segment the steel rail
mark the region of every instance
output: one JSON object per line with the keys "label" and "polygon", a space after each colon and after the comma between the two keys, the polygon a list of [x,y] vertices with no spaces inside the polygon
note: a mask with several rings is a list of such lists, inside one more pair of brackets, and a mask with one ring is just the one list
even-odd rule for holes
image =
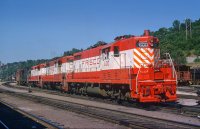
{"label": "steel rail", "polygon": [[191,124],[189,123],[184,123],[175,121],[160,119],[152,117],[135,114],[126,113],[122,111],[116,111],[108,109],[91,106],[80,104],[63,101],[55,99],[50,99],[45,97],[37,96],[26,93],[19,93],[2,90],[4,93],[17,97],[30,100],[35,102],[44,104],[71,111],[78,113],[84,114],[90,116],[112,122],[122,125],[134,128],[153,128],[151,129],[160,128],[181,128],[185,129],[192,128],[199,128],[200,126]]}
{"label": "steel rail", "polygon": [[47,128],[58,129],[63,129],[63,128],[45,119],[42,119],[42,118],[35,115],[22,110],[13,105],[9,104],[6,102],[2,100],[0,100],[0,104],[1,103],[14,110],[19,113],[24,115],[33,120],[36,121],[41,124],[47,127]]}
{"label": "steel rail", "polygon": [[[129,103],[123,102],[125,103],[121,103],[121,105],[128,107],[132,107],[141,109],[150,110],[158,110],[169,113],[179,114],[187,116],[196,117],[198,117],[200,114],[200,106],[185,106],[175,103],[164,103],[153,105],[149,104],[148,106],[147,104],[145,105],[137,103]],[[115,105],[119,105],[120,104],[115,102],[108,100],[104,100],[97,97],[81,96],[80,95],[64,94],[57,91],[47,90],[46,89],[32,88],[33,91],[42,92],[55,95],[70,97],[75,98],[87,100],[94,101],[96,101],[111,104]],[[8,84],[4,84],[4,86],[8,86],[13,88],[18,89],[28,90],[28,87],[16,86],[12,86]]]}

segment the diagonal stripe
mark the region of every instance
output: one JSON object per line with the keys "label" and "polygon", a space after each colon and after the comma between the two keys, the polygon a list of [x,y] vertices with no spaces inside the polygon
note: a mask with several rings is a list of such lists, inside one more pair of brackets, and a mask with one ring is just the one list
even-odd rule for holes
{"label": "diagonal stripe", "polygon": [[140,64],[141,64],[145,63],[143,62],[139,59],[137,58],[141,56],[138,56],[136,52],[133,52],[134,56],[134,66],[137,66],[135,67],[140,68]]}
{"label": "diagonal stripe", "polygon": [[134,63],[134,67],[141,68],[139,67],[141,66],[136,63]]}
{"label": "diagonal stripe", "polygon": [[140,53],[144,58],[144,59],[148,59],[150,62],[151,60],[149,57],[148,53],[145,53],[147,52],[143,49],[138,49],[138,50]]}
{"label": "diagonal stripe", "polygon": [[142,61],[138,59],[139,58],[135,56],[134,61],[134,63],[137,63],[139,65],[145,63],[143,62]]}
{"label": "diagonal stripe", "polygon": [[151,59],[146,55],[145,54],[143,50],[144,49],[139,49],[138,52],[144,57],[142,57],[145,61],[145,59],[149,61],[149,63],[152,63],[152,59]]}
{"label": "diagonal stripe", "polygon": [[[135,60],[133,60],[138,62],[137,64],[140,66],[140,65],[143,65],[146,66],[146,64],[151,64],[150,62],[148,62],[148,60],[141,59],[141,57],[140,56],[138,56],[137,50],[135,51],[135,53],[134,53],[135,55],[134,55],[134,58]],[[137,56],[136,55],[137,55]],[[138,58],[139,57],[139,58]],[[140,59],[139,58],[140,58]],[[141,59],[141,60],[140,59]]]}
{"label": "diagonal stripe", "polygon": [[145,64],[145,62],[143,62],[136,57],[134,59],[134,63],[137,63],[140,67],[140,64]]}
{"label": "diagonal stripe", "polygon": [[152,60],[154,57],[154,51],[152,54],[148,52],[150,51],[148,50],[143,50],[142,48],[142,51],[145,55],[146,53],[146,56],[150,58]]}
{"label": "diagonal stripe", "polygon": [[136,67],[140,67],[141,63],[142,64],[147,67],[146,63],[147,64],[151,64],[154,65],[154,66],[158,64],[159,56],[159,49],[143,48],[136,48],[138,49],[134,49],[133,52],[134,64],[133,62],[135,68]]}
{"label": "diagonal stripe", "polygon": [[145,62],[144,62],[144,58],[143,60],[139,54],[135,52],[134,55],[134,57],[141,63],[147,63]]}
{"label": "diagonal stripe", "polygon": [[134,61],[134,65],[135,65],[139,68],[140,68],[142,64],[144,65],[146,63],[140,63],[136,60]]}
{"label": "diagonal stripe", "polygon": [[153,52],[151,48],[147,49],[149,48],[145,49],[146,53],[148,53],[152,58],[154,55],[154,50]]}

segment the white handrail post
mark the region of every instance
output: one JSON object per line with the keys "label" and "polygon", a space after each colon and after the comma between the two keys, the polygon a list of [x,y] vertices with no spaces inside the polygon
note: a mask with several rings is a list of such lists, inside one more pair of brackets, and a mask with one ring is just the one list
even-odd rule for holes
{"label": "white handrail post", "polygon": [[142,64],[141,63],[136,77],[136,94],[138,94],[138,77],[140,70]]}
{"label": "white handrail post", "polygon": [[130,81],[129,84],[130,82],[129,86],[130,84],[129,88],[131,92],[132,90],[132,82],[131,78],[132,80],[131,75],[131,65],[129,68],[129,80]]}
{"label": "white handrail post", "polygon": [[173,73],[173,77],[174,79],[174,74],[176,79],[176,85],[177,83],[177,75],[173,62],[171,57],[169,53],[167,53],[165,54],[169,56],[170,63],[172,67],[173,72],[172,75]]}

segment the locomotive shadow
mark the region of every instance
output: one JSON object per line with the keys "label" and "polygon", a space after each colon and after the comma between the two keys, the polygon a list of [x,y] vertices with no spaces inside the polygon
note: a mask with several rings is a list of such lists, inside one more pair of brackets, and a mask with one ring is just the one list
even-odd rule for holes
{"label": "locomotive shadow", "polygon": [[177,104],[177,102],[167,102],[163,103],[165,102],[161,103],[140,103],[136,101],[131,101],[129,102],[121,102],[120,105],[131,107],[141,109],[148,111],[160,111],[164,109],[162,108],[181,108],[181,105]]}

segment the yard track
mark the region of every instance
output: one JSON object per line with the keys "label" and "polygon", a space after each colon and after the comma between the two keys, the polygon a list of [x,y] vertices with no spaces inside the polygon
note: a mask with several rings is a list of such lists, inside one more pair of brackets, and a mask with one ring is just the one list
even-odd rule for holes
{"label": "yard track", "polygon": [[[33,125],[36,127],[31,127],[32,128],[45,128],[58,129],[62,129],[63,128],[52,122],[45,119],[43,119],[35,115],[24,111],[20,109],[15,107],[15,105],[9,104],[6,102],[2,100],[0,100],[0,102],[2,110],[4,110],[4,114],[8,115],[3,117],[5,117],[5,119],[3,119],[8,125],[5,127],[8,129],[11,127],[11,128],[15,127],[13,128],[19,129],[23,126],[27,127],[25,128],[30,128],[30,126],[31,125]],[[28,124],[24,122],[28,122],[29,125],[25,125],[23,124]],[[18,121],[19,123],[16,123],[16,119]],[[10,113],[11,111],[12,113],[12,114]],[[9,118],[10,117],[12,118]],[[43,126],[45,127],[42,127]]]}
{"label": "yard track", "polygon": [[116,111],[102,108],[80,104],[63,101],[55,99],[50,99],[45,97],[37,96],[26,93],[21,93],[13,92],[5,90],[1,90],[1,92],[6,94],[10,95],[24,99],[29,99],[27,100],[33,101],[37,103],[41,103],[47,105],[63,109],[71,111],[78,113],[84,114],[89,116],[97,118],[116,123],[122,125],[134,128],[153,128],[151,129],[158,128],[185,128],[183,129],[190,128],[199,128],[199,126],[198,125],[194,125],[189,123],[185,123],[168,120],[162,119],[158,119],[158,118],[134,114],[130,114],[125,112],[120,111]]}
{"label": "yard track", "polygon": [[[198,117],[200,114],[200,105],[194,106],[189,106],[181,105],[177,103],[151,103],[145,104],[134,102],[129,102],[123,101],[119,103],[115,100],[107,99],[102,98],[93,96],[85,96],[73,94],[62,93],[59,91],[43,89],[35,87],[32,87],[31,90],[33,91],[40,92],[44,92],[44,93],[56,95],[69,97],[81,99],[87,100],[101,102],[116,105],[122,105],[128,107],[132,107],[147,110],[151,110],[156,111],[156,110],[165,112],[170,113],[179,114],[192,117]],[[29,87],[23,86],[14,86],[9,84],[11,83],[4,83],[4,86],[7,86],[12,88],[26,90],[28,91],[29,89]]]}
{"label": "yard track", "polygon": [[168,120],[158,119],[157,119],[153,117],[142,116],[144,115],[129,114],[124,112],[116,111],[100,108],[95,107],[91,106],[68,102],[64,101],[60,101],[55,99],[51,99],[39,96],[35,96],[30,94],[25,93],[21,93],[6,91],[2,91],[1,89],[1,92],[12,96],[17,97],[28,100],[33,101],[37,103],[41,103],[47,105],[71,111],[78,113],[83,114],[100,119],[101,119],[112,122],[129,127],[136,128],[148,128],[155,129],[155,128],[159,129],[163,128],[161,129],[167,128],[165,129],[172,128],[181,128],[185,129],[192,128],[199,128],[199,126],[190,124],[191,123],[182,123]]}

